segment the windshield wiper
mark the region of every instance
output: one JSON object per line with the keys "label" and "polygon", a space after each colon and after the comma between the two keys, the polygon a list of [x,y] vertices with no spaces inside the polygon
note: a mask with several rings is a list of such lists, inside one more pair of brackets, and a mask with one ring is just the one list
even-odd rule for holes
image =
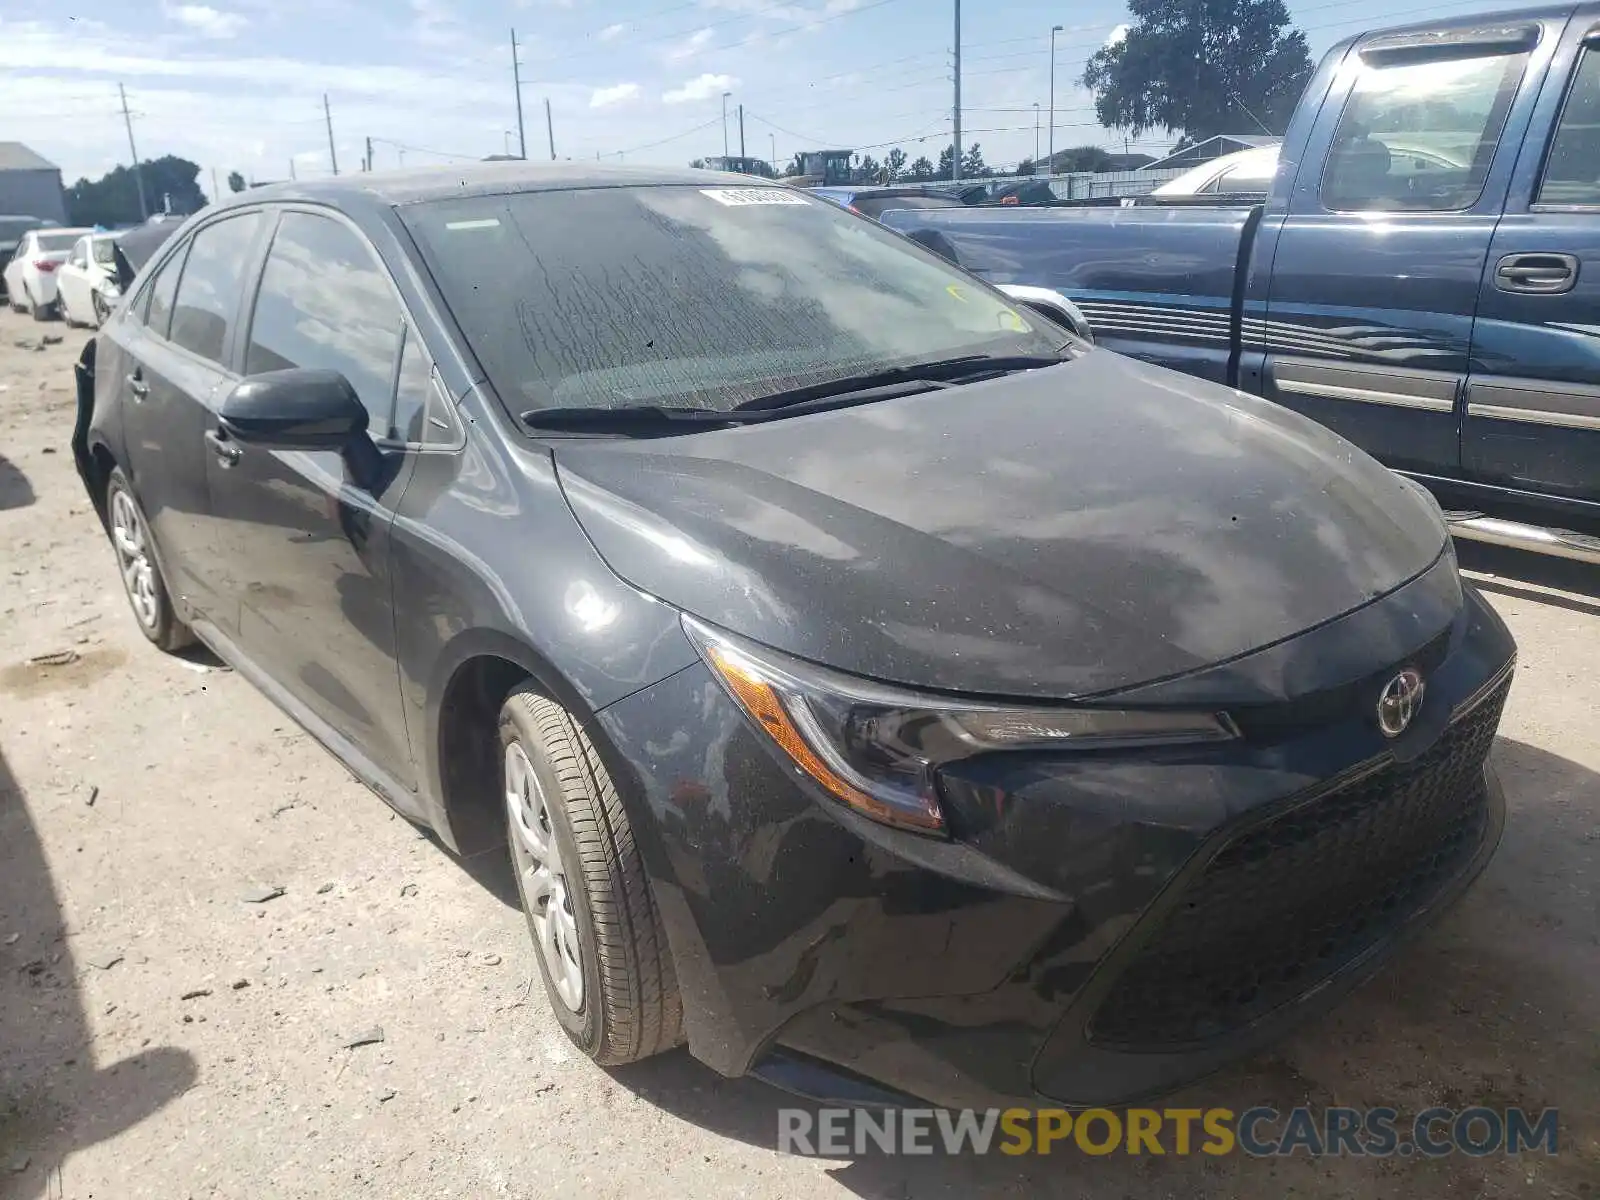
{"label": "windshield wiper", "polygon": [[1057,365],[1067,360],[1051,356],[996,356],[972,355],[892,368],[767,394],[735,406],[731,411],[682,406],[628,405],[613,407],[557,406],[528,410],[521,414],[522,423],[536,429],[579,432],[610,432],[630,430],[653,432],[687,432],[689,428],[743,425],[952,387],[959,381],[970,382],[987,377]]}
{"label": "windshield wiper", "polygon": [[973,382],[981,378],[1058,365],[1067,360],[1057,356],[1033,355],[969,355],[912,364],[775,392],[741,403],[732,411],[737,414],[811,406],[815,401],[836,400],[851,402],[888,397],[885,393],[904,394],[892,385],[917,384],[917,390],[924,390],[924,386],[947,387],[959,382]]}

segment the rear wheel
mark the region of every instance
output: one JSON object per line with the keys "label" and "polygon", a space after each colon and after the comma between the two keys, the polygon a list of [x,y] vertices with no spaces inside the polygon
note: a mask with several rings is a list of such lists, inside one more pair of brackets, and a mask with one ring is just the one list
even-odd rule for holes
{"label": "rear wheel", "polygon": [[681,1006],[667,944],[627,816],[617,792],[589,737],[567,709],[527,687],[514,691],[501,708],[500,733],[509,840],[521,899],[553,1012],[572,1041],[599,1065],[618,1065],[639,1060],[675,1046],[680,1038]]}
{"label": "rear wheel", "polygon": [[50,306],[42,305],[29,294],[29,308],[33,320],[37,322],[44,322],[50,320]]}
{"label": "rear wheel", "polygon": [[194,643],[194,634],[176,617],[168,590],[156,559],[147,521],[121,469],[114,467],[109,478],[106,501],[108,532],[117,558],[119,571],[130,606],[141,630],[150,641],[165,651],[174,651]]}

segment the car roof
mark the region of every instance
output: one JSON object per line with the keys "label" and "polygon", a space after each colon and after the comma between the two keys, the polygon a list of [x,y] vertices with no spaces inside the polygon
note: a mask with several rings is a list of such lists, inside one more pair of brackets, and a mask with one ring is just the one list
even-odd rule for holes
{"label": "car roof", "polygon": [[307,181],[276,183],[235,194],[223,201],[222,208],[268,200],[301,200],[341,206],[377,203],[398,206],[453,198],[526,192],[668,185],[696,185],[704,187],[785,187],[780,181],[758,179],[745,175],[688,168],[679,169],[568,163],[533,163],[515,160],[353,174]]}

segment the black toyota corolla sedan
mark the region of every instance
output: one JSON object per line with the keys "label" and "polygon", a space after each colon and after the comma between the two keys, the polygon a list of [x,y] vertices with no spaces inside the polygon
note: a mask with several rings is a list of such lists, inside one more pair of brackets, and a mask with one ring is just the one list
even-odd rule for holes
{"label": "black toyota corolla sedan", "polygon": [[602,1065],[626,1063],[682,1043],[707,1064],[834,1100],[1110,1104],[1169,1089],[1263,1042],[1349,986],[1468,882],[1497,844],[1504,802],[1485,762],[1509,684],[1515,647],[1500,621],[1462,580],[1433,501],[1330,432],[1274,405],[1100,350],[890,231],[802,192],[734,176],[500,164],[265,187],[205,209],[158,250],[82,360],[75,451],[142,631],[165,650],[198,638],[270,696],[385,800],[464,856],[508,845],[553,1012],[578,1046]]}

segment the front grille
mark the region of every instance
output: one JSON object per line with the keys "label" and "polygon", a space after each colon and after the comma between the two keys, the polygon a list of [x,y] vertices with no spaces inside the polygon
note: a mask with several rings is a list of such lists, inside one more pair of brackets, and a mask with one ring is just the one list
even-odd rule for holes
{"label": "front grille", "polygon": [[1392,763],[1244,831],[1216,854],[1115,982],[1090,1022],[1089,1038],[1097,1044],[1130,1050],[1167,1049],[1215,1040],[1300,997],[1403,923],[1463,870],[1483,840],[1488,808],[1482,773],[1509,686],[1509,680],[1446,730],[1432,748],[1410,763]]}

